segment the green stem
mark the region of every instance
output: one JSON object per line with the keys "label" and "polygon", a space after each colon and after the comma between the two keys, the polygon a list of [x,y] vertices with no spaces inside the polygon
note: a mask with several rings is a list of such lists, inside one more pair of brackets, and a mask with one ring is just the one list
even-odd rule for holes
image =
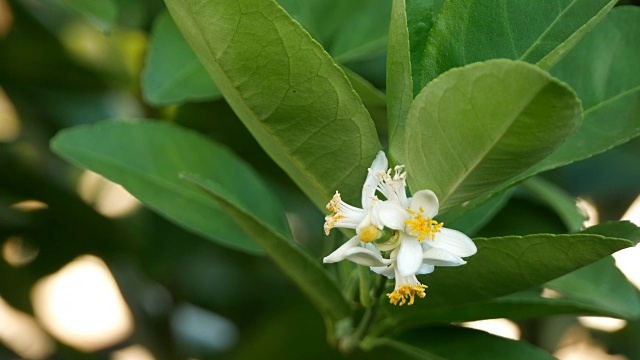
{"label": "green stem", "polygon": [[371,306],[365,310],[365,312],[356,330],[351,335],[344,338],[340,343],[340,350],[346,354],[350,353],[361,347],[361,342],[367,335],[376,318],[379,300],[384,290],[387,279],[383,276],[378,276],[373,296],[371,296]]}

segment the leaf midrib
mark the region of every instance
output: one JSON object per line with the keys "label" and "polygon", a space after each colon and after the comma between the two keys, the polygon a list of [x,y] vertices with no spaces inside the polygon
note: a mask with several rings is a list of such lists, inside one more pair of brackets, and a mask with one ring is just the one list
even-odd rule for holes
{"label": "leaf midrib", "polygon": [[[211,58],[216,60],[211,64],[218,69],[218,72],[226,81],[230,90],[234,91],[236,99],[244,105],[244,109],[252,115],[254,119],[253,123],[258,125],[253,127],[262,130],[263,134],[266,134],[269,140],[273,142],[284,157],[289,162],[293,165],[297,173],[299,179],[308,183],[320,194],[327,195],[327,191],[318,181],[318,176],[312,173],[304,172],[305,168],[301,164],[296,157],[288,156],[292,154],[281,150],[285,148],[279,138],[275,137],[268,127],[264,125],[260,118],[251,107],[248,106],[244,98],[238,90],[233,84],[231,80],[218,62],[213,50],[204,36],[204,32],[200,24],[193,15],[193,7],[188,7],[188,11],[185,12],[194,25],[200,38]],[[314,201],[321,207],[324,200],[318,199]],[[222,52],[226,51],[226,47],[228,47],[232,40],[231,39]],[[277,26],[273,23],[276,31],[280,31]],[[306,194],[311,198],[313,198],[311,194]],[[336,121],[336,117],[334,119],[330,121]],[[339,71],[339,67],[335,66]],[[310,40],[315,43],[313,39]],[[286,171],[282,165],[281,167]]]}

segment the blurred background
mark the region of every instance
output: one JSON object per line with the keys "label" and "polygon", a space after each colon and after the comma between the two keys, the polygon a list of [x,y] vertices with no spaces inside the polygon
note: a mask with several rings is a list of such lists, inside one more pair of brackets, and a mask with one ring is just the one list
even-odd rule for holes
{"label": "blurred background", "polygon": [[[343,357],[327,345],[322,319],[269,260],[232,251],[189,233],[150,211],[119,186],[98,175],[67,164],[51,153],[47,143],[60,129],[107,119],[142,118],[173,122],[198,131],[227,146],[258,170],[282,198],[296,241],[319,260],[331,249],[322,231],[323,217],[258,146],[222,99],[204,83],[205,91],[195,95],[175,93],[151,83],[164,80],[144,77],[150,64],[162,64],[161,50],[154,44],[169,22],[162,0],[115,0],[115,7],[97,11],[108,17],[92,17],[84,6],[92,1],[50,0],[0,0],[0,359],[102,359],[125,360],[178,359],[326,359]],[[562,359],[640,359],[640,323],[623,320],[566,316],[517,322],[501,319],[465,324],[512,338],[523,338],[554,353]],[[577,198],[592,224],[608,220],[629,219],[640,225],[640,143],[638,139],[606,153],[544,175]],[[357,44],[346,44],[328,36],[321,42],[343,65],[384,90],[385,52],[389,8],[386,3],[364,9],[379,18],[377,33],[367,30],[366,51],[352,51]],[[475,235],[489,236],[518,233],[567,232],[560,217],[547,205],[524,191],[518,191],[496,218]],[[640,287],[640,256],[635,248],[616,254],[617,264],[636,285]],[[363,25],[354,20],[341,29],[364,33]],[[384,138],[384,109],[373,115]],[[167,74],[165,81],[179,81]]]}

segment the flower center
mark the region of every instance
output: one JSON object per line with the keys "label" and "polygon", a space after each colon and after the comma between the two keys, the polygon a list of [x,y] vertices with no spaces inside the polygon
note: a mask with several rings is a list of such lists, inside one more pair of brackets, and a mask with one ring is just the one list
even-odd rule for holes
{"label": "flower center", "polygon": [[418,213],[414,211],[409,209],[408,212],[414,216],[414,217],[404,222],[411,228],[410,234],[413,235],[417,234],[417,238],[421,243],[427,238],[434,240],[436,233],[440,232],[440,229],[444,224],[436,221],[428,217],[426,219],[423,215],[424,210],[421,206]]}
{"label": "flower center", "polygon": [[407,301],[409,299],[408,305],[413,305],[416,295],[421,298],[425,298],[425,290],[428,286],[421,284],[415,285],[404,285],[390,293],[386,294],[389,298],[391,303],[397,306],[399,301],[399,306],[404,305]]}

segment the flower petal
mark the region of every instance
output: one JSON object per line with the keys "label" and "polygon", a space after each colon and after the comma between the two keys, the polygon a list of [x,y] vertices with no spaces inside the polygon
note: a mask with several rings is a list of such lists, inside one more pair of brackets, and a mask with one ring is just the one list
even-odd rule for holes
{"label": "flower petal", "polygon": [[410,209],[415,212],[419,212],[420,208],[422,208],[424,217],[433,218],[438,214],[439,206],[439,202],[437,197],[433,191],[429,190],[421,190],[413,194],[411,201]]}
{"label": "flower petal", "polygon": [[456,230],[445,228],[441,228],[439,232],[435,234],[435,239],[428,244],[435,248],[443,249],[456,256],[461,257],[465,257],[473,255],[477,252],[477,248],[473,241],[466,235]]}
{"label": "flower petal", "polygon": [[395,265],[393,262],[392,264],[388,266],[374,267],[370,267],[370,269],[374,272],[382,275],[390,279],[396,278],[395,277]]}
{"label": "flower petal", "polygon": [[420,268],[416,273],[416,275],[432,273],[435,269],[435,266],[430,264],[423,263]]}
{"label": "flower petal", "polygon": [[377,252],[372,251],[366,248],[360,247],[353,247],[344,252],[344,258],[351,261],[364,266],[376,267],[389,265],[392,261],[388,259],[385,259]]}
{"label": "flower petal", "polygon": [[437,266],[458,266],[466,264],[466,261],[459,257],[454,255],[447,251],[442,249],[436,248],[431,248],[423,253],[423,259],[425,263]]}
{"label": "flower petal", "polygon": [[367,177],[363,186],[362,195],[362,205],[363,209],[368,209],[371,205],[372,198],[374,195],[379,182],[376,174],[381,171],[385,173],[388,167],[388,162],[385,153],[382,151],[380,151],[372,163]]}
{"label": "flower petal", "polygon": [[391,201],[380,201],[373,209],[373,213],[372,222],[381,229],[384,226],[396,230],[403,230],[405,227],[405,221],[409,218],[409,214],[406,209],[402,207],[399,203]]}
{"label": "flower petal", "polygon": [[345,258],[345,252],[350,249],[356,246],[360,243],[359,235],[356,235],[341,246],[333,252],[323,259],[323,263],[333,263],[341,261]]}
{"label": "flower petal", "polygon": [[416,237],[408,236],[403,234],[400,247],[396,261],[397,263],[397,268],[401,276],[405,276],[414,275],[420,268],[422,264],[422,247]]}

